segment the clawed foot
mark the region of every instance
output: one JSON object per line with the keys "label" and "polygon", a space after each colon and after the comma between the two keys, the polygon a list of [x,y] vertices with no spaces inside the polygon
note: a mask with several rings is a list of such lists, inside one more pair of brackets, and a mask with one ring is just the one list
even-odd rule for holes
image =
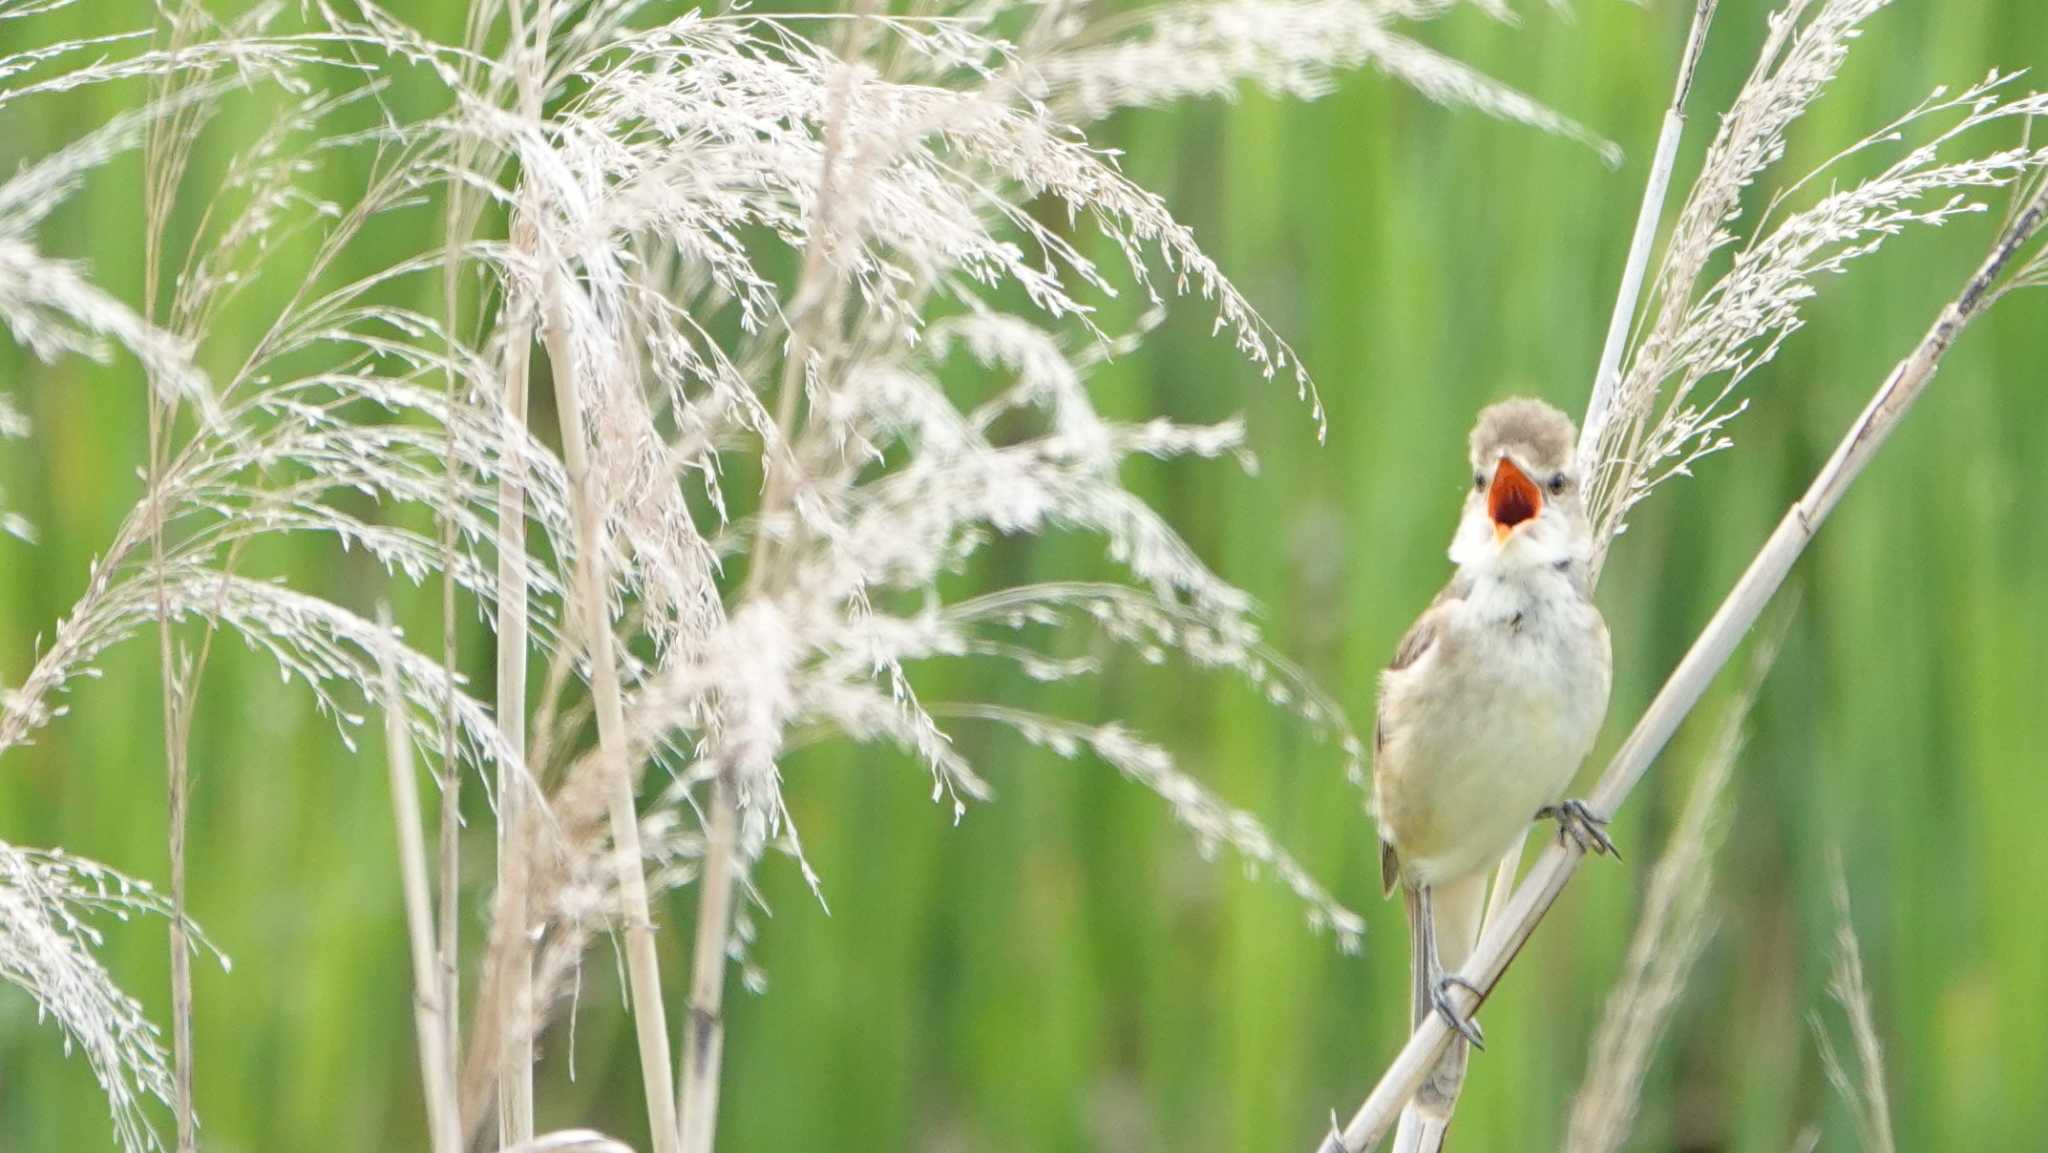
{"label": "clawed foot", "polygon": [[1558,823],[1558,839],[1561,846],[1568,836],[1582,852],[1610,854],[1620,861],[1623,857],[1605,830],[1609,822],[1607,818],[1595,815],[1581,800],[1571,799],[1556,805],[1545,806],[1536,812],[1536,819],[1555,819]]}
{"label": "clawed foot", "polygon": [[1433,1006],[1449,1026],[1460,1034],[1476,1049],[1485,1050],[1484,1035],[1477,1022],[1469,1017],[1460,1014],[1449,998],[1448,989],[1454,986],[1463,988],[1481,998],[1485,994],[1477,986],[1461,977],[1454,974],[1441,977],[1434,987]]}

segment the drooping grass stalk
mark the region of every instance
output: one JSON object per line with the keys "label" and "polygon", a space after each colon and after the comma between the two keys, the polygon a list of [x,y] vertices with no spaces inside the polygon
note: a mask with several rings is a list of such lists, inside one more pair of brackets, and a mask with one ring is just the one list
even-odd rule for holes
{"label": "drooping grass stalk", "polygon": [[628,975],[654,1153],[676,1153],[678,1132],[671,1088],[674,1076],[641,851],[633,772],[628,762],[628,740],[609,613],[601,511],[593,486],[580,391],[577,357],[560,294],[559,273],[550,262],[544,278],[546,321],[544,328],[561,427],[563,455],[571,493],[576,547],[574,586],[583,629],[608,793],[609,819],[622,902]]}
{"label": "drooping grass stalk", "polygon": [[380,606],[380,623],[387,632],[380,658],[382,664],[387,762],[391,786],[406,917],[415,984],[414,1006],[432,1153],[460,1153],[460,1119],[457,1112],[451,1051],[445,1047],[449,1031],[442,1020],[454,1011],[442,998],[444,988],[438,975],[425,846],[404,700],[391,650],[389,606]]}
{"label": "drooping grass stalk", "polygon": [[[2001,275],[2048,220],[2048,186],[2034,189],[1956,297],[1943,308],[1911,354],[1894,368],[1801,497],[1785,515],[1610,762],[1588,804],[1596,813],[1611,816],[1638,782],[1761,613],[1825,520],[1926,388],[1943,357],[1966,326],[1997,298]],[[1583,855],[1575,844],[1553,845],[1539,858],[1497,922],[1489,926],[1460,976],[1485,993],[1477,995],[1458,987],[1449,991],[1455,1009],[1466,1016],[1478,1009],[1574,874]],[[1373,1146],[1390,1126],[1450,1040],[1450,1030],[1441,1015],[1432,1014],[1418,1027],[1350,1121],[1322,1141],[1321,1153],[1358,1153]]]}

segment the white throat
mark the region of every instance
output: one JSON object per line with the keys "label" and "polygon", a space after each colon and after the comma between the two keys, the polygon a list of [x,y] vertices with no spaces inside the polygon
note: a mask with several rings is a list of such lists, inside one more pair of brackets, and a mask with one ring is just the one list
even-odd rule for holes
{"label": "white throat", "polygon": [[1481,505],[1468,505],[1447,554],[1462,576],[1475,583],[1497,582],[1537,589],[1558,585],[1573,586],[1577,579],[1574,571],[1582,566],[1588,552],[1562,512],[1552,507],[1517,526],[1503,538],[1497,535],[1494,524]]}

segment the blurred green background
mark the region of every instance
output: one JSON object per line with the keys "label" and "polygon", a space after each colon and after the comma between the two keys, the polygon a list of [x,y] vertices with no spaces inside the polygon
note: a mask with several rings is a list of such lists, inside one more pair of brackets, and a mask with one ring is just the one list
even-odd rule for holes
{"label": "blurred green background", "polygon": [[[732,995],[721,1147],[730,1150],[1304,1150],[1369,1087],[1405,1033],[1405,943],[1400,907],[1379,900],[1374,835],[1334,752],[1235,683],[1126,661],[1097,682],[1059,689],[1062,707],[1159,734],[1218,793],[1251,811],[1372,924],[1360,956],[1310,933],[1285,889],[1200,855],[1160,802],[1110,771],[963,730],[962,745],[1000,790],[956,829],[915,768],[889,754],[817,748],[787,765],[791,803],[832,908],[823,912],[786,863],[766,866],[756,956],[768,989]],[[1718,872],[1717,927],[1654,1066],[1633,1148],[1778,1152],[1815,1121],[1827,1151],[1854,1148],[1854,1127],[1823,1079],[1806,1014],[1822,1007],[1831,931],[1826,858],[1840,848],[1869,967],[1901,1148],[2033,1147],[2048,1135],[2048,842],[2037,831],[2048,806],[2048,535],[2024,493],[2048,491],[2048,296],[2015,297],[1967,335],[1910,421],[1799,566],[1804,606],[1754,715]],[[1569,14],[1527,2],[1518,28],[1462,10],[1418,36],[1539,96],[1628,148],[1619,172],[1576,145],[1429,103],[1375,74],[1350,75],[1318,103],[1243,100],[1129,114],[1106,126],[1130,173],[1165,196],[1314,370],[1332,414],[1326,447],[1289,388],[1263,385],[1212,338],[1199,301],[1097,381],[1105,409],[1206,419],[1245,411],[1263,470],[1175,464],[1133,478],[1219,571],[1264,602],[1272,636],[1368,724],[1377,669],[1438,584],[1464,473],[1462,435],[1479,405],[1518,391],[1581,409],[1690,4],[1581,0]],[[197,966],[197,1092],[207,1148],[221,1152],[423,1148],[407,961],[385,778],[375,751],[355,757],[267,663],[228,645],[209,670],[193,745],[192,910],[237,964]],[[1996,216],[1905,238],[1825,289],[1784,354],[1755,378],[1735,447],[1639,509],[1600,590],[1615,640],[1616,690],[1599,757],[1617,741],[1839,433],[1980,256]],[[1485,1013],[1490,1050],[1476,1059],[1454,1139],[1461,1151],[1555,1146],[1648,872],[1682,799],[1722,694],[1681,735],[1617,824],[1629,861],[1587,867]],[[0,444],[0,486],[43,533],[36,547],[0,536],[0,681],[17,684],[137,492],[145,429],[134,373],[73,360],[45,367],[0,341],[0,383],[36,421],[32,441]],[[164,792],[154,645],[115,652],[62,719],[0,766],[0,839],[70,849],[162,882]],[[1788,180],[1944,83],[2048,62],[2048,8],[2034,0],[1903,1],[1877,18],[1775,174]],[[105,1111],[86,1068],[14,988],[0,989],[0,1151],[107,1148]],[[580,1023],[545,1039],[541,1124],[596,1126],[645,1147],[637,1075],[608,946],[586,965]],[[100,175],[40,235],[130,300],[140,285],[139,163],[131,155]],[[1726,0],[1709,45],[1678,178],[1681,190],[1762,37],[1764,4]],[[5,111],[0,166],[46,153],[133,98],[115,88]],[[113,927],[107,953],[118,977],[166,1020],[163,924]],[[301,582],[366,610],[386,587],[376,571],[307,543],[279,555]],[[87,3],[43,24],[87,33],[147,22],[143,5]],[[1015,571],[1071,572],[1086,544],[1058,542],[995,554]],[[673,1005],[684,989],[688,892],[663,908]],[[472,788],[471,891],[488,883],[490,825]],[[412,0],[393,8],[452,38],[459,6]],[[432,623],[433,593],[407,595],[418,635]]]}

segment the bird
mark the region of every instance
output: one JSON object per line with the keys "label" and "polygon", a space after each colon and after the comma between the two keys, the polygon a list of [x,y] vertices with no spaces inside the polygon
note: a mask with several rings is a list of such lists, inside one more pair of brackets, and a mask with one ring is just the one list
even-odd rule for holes
{"label": "bird", "polygon": [[1448,555],[1456,571],[1403,637],[1380,679],[1374,732],[1372,781],[1385,893],[1402,888],[1411,929],[1411,1029],[1438,1011],[1458,1033],[1405,1112],[1395,1150],[1431,1153],[1440,1148],[1466,1068],[1468,1045],[1485,1046],[1477,1023],[1457,1013],[1446,989],[1470,984],[1457,975],[1478,942],[1490,872],[1540,818],[1550,818],[1585,851],[1613,852],[1603,818],[1565,794],[1603,724],[1610,692],[1612,661],[1608,630],[1591,597],[1592,530],[1574,454],[1576,431],[1570,417],[1543,401],[1523,396],[1482,409],[1469,436],[1471,480]]}

